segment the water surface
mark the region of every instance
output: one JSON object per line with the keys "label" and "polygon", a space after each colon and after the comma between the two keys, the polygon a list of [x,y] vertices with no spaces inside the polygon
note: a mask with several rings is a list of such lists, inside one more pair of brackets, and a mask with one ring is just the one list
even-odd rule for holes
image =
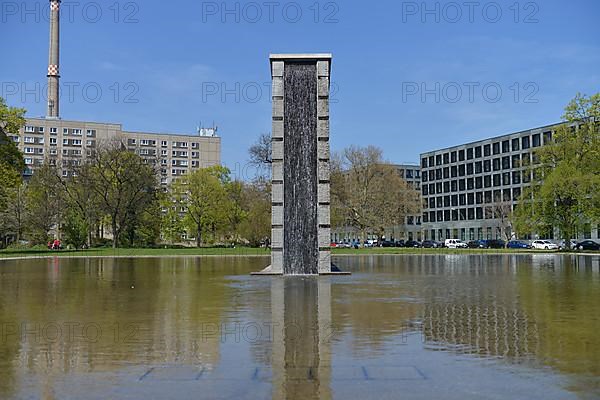
{"label": "water surface", "polygon": [[0,262],[0,399],[140,399],[318,399],[415,398],[420,399],[597,398],[600,394],[600,256],[503,255],[408,255],[394,256],[339,257],[335,262],[344,270],[353,271],[353,276],[310,278],[251,277],[247,275],[265,266],[269,258],[42,259]]}

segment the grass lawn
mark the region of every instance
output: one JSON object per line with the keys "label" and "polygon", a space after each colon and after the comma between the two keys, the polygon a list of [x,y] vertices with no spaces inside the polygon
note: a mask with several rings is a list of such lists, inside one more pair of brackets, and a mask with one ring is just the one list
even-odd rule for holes
{"label": "grass lawn", "polygon": [[[72,250],[51,251],[47,250],[19,249],[0,250],[0,259],[15,258],[60,257],[152,257],[175,256],[268,256],[270,252],[262,248],[252,248],[240,247],[238,248],[221,248],[147,249],[143,248],[125,249],[102,248],[76,251]],[[530,254],[558,253],[555,251],[503,249],[457,249],[389,248],[337,249],[332,249],[332,255],[369,255],[436,254]]]}
{"label": "grass lawn", "polygon": [[169,248],[163,249],[133,248],[129,249],[123,248],[118,249],[106,248],[95,248],[87,250],[62,250],[58,251],[26,249],[12,249],[0,250],[0,259],[14,258],[57,257],[151,257],[174,256],[266,256],[270,254],[269,250],[262,249],[241,247],[239,248],[187,248],[182,249],[176,248],[173,249]]}

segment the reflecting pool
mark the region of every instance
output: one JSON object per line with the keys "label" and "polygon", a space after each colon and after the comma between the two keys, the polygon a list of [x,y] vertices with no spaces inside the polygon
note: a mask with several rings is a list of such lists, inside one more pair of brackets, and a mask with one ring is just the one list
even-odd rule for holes
{"label": "reflecting pool", "polygon": [[263,268],[269,258],[151,258],[45,259],[0,261],[0,399],[368,399],[432,399],[596,398],[600,397],[600,256],[519,255],[425,255],[334,257],[334,262],[353,276],[309,278],[293,277],[249,277],[249,273]]}

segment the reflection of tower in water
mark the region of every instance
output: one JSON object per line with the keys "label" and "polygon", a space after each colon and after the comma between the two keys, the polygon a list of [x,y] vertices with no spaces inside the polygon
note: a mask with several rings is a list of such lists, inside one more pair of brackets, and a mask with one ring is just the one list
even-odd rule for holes
{"label": "reflection of tower in water", "polygon": [[329,345],[331,321],[331,306],[330,283],[328,278],[302,277],[273,278],[271,289],[271,308],[273,321],[281,321],[281,325],[276,325],[272,348],[273,399],[331,399],[330,383],[331,379],[331,353]]}

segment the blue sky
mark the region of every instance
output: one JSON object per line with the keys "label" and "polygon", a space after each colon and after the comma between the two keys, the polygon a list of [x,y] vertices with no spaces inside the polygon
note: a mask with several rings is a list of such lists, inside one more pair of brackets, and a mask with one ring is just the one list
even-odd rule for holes
{"label": "blue sky", "polygon": [[[347,1],[249,2],[166,1],[71,2],[63,0],[61,43],[61,81],[63,85],[62,118],[123,123],[125,130],[191,133],[199,123],[219,125],[224,163],[232,168],[247,161],[247,149],[260,133],[270,132],[269,53],[333,52],[332,146],[335,151],[351,144],[380,146],[390,162],[416,162],[421,152],[559,121],[565,104],[578,92],[590,94],[600,91],[600,3],[596,0],[536,1],[458,2]],[[2,2],[0,83],[9,104],[27,108],[29,117],[45,114],[45,99],[34,91],[45,86],[48,44],[47,1],[6,2]]]}

